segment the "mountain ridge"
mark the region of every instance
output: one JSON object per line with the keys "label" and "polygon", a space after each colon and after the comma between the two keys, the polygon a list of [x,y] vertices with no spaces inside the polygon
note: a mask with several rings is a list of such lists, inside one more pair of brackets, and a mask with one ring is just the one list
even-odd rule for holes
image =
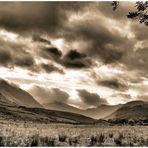
{"label": "mountain ridge", "polygon": [[139,100],[135,101],[132,101],[125,104],[120,108],[113,113],[106,117],[105,119],[129,119],[138,120],[142,119],[140,120],[148,119],[148,102],[143,101]]}
{"label": "mountain ridge", "polygon": [[18,87],[13,84],[11,84],[7,82],[6,81],[1,79],[0,82],[0,93],[11,102],[12,102],[18,105],[18,106],[21,105],[31,107],[42,107],[42,105],[37,102],[29,93],[24,90],[22,90],[22,89]]}
{"label": "mountain ridge", "polygon": [[95,108],[93,108],[85,109],[85,110],[74,107],[69,105],[65,103],[57,102],[51,102],[53,103],[44,104],[43,106],[47,109],[54,110],[63,111],[75,113],[81,114],[85,116],[94,118],[95,119],[101,119],[105,118],[108,115],[112,113],[118,109],[118,108],[122,106],[121,104],[119,105],[112,105],[114,106],[108,105],[101,105]]}

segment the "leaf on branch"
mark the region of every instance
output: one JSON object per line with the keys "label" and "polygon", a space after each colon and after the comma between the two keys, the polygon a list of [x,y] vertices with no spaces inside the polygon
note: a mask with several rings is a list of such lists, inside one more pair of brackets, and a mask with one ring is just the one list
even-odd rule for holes
{"label": "leaf on branch", "polygon": [[112,8],[114,12],[117,8],[119,4],[119,2],[117,1],[113,1],[111,5],[112,5]]}

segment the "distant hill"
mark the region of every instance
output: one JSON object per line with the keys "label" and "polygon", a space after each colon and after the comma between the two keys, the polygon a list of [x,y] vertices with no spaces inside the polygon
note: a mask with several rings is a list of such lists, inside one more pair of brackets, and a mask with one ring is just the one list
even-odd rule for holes
{"label": "distant hill", "polygon": [[148,119],[148,102],[140,101],[131,101],[133,102],[129,102],[125,104],[120,108],[113,113],[106,117],[105,119],[130,119],[137,120],[142,119],[140,120]]}
{"label": "distant hill", "polygon": [[[6,120],[23,121],[28,121],[44,123],[64,123],[81,124],[91,124],[96,122],[97,121],[91,118],[87,117],[86,117],[82,115],[72,113],[57,111],[49,110],[41,108],[30,108],[22,106],[9,106],[1,104],[0,105],[0,120]],[[1,102],[1,98],[0,100]]]}
{"label": "distant hill", "polygon": [[13,84],[11,84],[7,82],[6,81],[1,79],[0,82],[0,93],[4,98],[5,96],[5,101],[7,98],[7,103],[15,104],[19,106],[22,105],[20,106],[35,107],[42,107],[42,105],[41,105],[27,92],[21,89]]}
{"label": "distant hill", "polygon": [[101,105],[95,108],[92,108],[85,110],[85,114],[87,114],[89,116],[94,118],[95,119],[103,119],[107,116],[114,112],[122,106],[121,104],[117,105]]}
{"label": "distant hill", "polygon": [[11,120],[24,121],[41,122],[64,123],[89,124],[93,123],[96,121],[94,119],[87,117],[78,114],[51,110],[43,109],[41,105],[37,102],[34,99],[30,94],[15,86],[6,82],[7,81],[0,80],[0,120]]}
{"label": "distant hill", "polygon": [[80,109],[72,106],[65,103],[55,101],[55,102],[50,103],[42,105],[45,106],[43,107],[47,109],[60,111],[69,112],[75,113],[82,114],[83,110]]}
{"label": "distant hill", "polygon": [[92,108],[84,110],[68,105],[64,103],[58,102],[54,102],[52,103],[44,104],[44,106],[46,109],[55,110],[69,112],[75,113],[87,116],[88,117],[90,117],[96,119],[102,119],[107,116],[109,115],[121,107],[123,105],[113,105],[115,106],[107,105],[101,105],[95,108]]}
{"label": "distant hill", "polygon": [[3,80],[0,80],[0,119],[24,120],[29,121],[37,121],[41,122],[45,121],[50,122],[74,123],[90,123],[107,124],[107,123],[104,119],[132,119],[137,120],[142,119],[148,119],[148,102],[140,101],[135,101],[129,102],[123,105],[120,105],[122,104],[112,106],[110,105],[99,105],[99,106],[95,108],[91,108],[84,110],[71,106],[67,104],[58,102],[54,102],[42,105],[41,105],[27,92],[21,89],[13,84],[11,84]]}

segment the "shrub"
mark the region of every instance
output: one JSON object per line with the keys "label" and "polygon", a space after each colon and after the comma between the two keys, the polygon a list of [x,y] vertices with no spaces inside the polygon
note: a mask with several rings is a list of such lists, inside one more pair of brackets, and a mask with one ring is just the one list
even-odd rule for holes
{"label": "shrub", "polygon": [[66,135],[62,134],[63,135],[59,135],[59,141],[61,142],[65,142],[67,137]]}
{"label": "shrub", "polygon": [[44,137],[44,142],[45,146],[55,146],[55,139],[50,137]]}
{"label": "shrub", "polygon": [[37,147],[39,143],[39,140],[38,135],[37,137],[36,135],[32,137],[32,140],[30,146],[33,147]]}
{"label": "shrub", "polygon": [[46,137],[48,136],[44,137],[40,137],[39,140],[39,146],[55,146],[55,139],[51,137]]}
{"label": "shrub", "polygon": [[80,143],[79,142],[80,137],[78,136],[73,136],[75,137],[70,137],[69,140],[69,145],[72,146],[78,146],[76,145]]}
{"label": "shrub", "polygon": [[109,133],[109,138],[113,138],[113,133]]}
{"label": "shrub", "polygon": [[0,136],[0,147],[4,147],[5,145],[4,146],[3,136]]}
{"label": "shrub", "polygon": [[101,134],[97,136],[97,140],[100,146],[101,145],[102,145],[103,142],[104,144],[105,138],[104,134],[101,133]]}
{"label": "shrub", "polygon": [[115,142],[117,146],[123,146],[123,141],[124,137],[123,134],[119,133],[119,136],[116,138],[114,138],[114,142]]}
{"label": "shrub", "polygon": [[128,121],[129,125],[134,126],[135,123],[134,120],[130,120]]}
{"label": "shrub", "polygon": [[97,138],[95,136],[91,136],[90,141],[91,139],[90,144],[90,146],[92,146],[96,144],[97,142]]}

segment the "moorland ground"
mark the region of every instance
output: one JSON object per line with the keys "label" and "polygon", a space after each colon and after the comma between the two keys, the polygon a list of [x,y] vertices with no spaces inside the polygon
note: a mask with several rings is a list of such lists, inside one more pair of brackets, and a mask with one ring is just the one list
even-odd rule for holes
{"label": "moorland ground", "polygon": [[84,125],[80,125],[66,124],[54,123],[42,124],[44,123],[22,122],[18,122],[8,121],[10,122],[4,121],[0,121],[0,146],[148,146],[148,126],[118,126]]}

